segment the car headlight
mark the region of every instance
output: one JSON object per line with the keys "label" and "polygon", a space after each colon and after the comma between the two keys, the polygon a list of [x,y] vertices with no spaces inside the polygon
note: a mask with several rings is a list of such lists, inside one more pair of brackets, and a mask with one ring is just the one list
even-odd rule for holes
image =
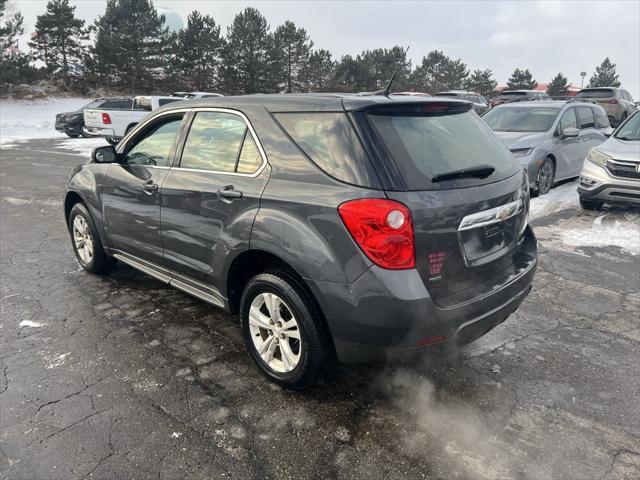
{"label": "car headlight", "polygon": [[513,156],[516,157],[524,157],[528,155],[532,152],[533,148],[519,148],[517,149],[512,149],[510,150]]}
{"label": "car headlight", "polygon": [[606,167],[609,160],[613,158],[604,154],[596,148],[592,148],[589,152],[587,156],[587,160],[599,166]]}

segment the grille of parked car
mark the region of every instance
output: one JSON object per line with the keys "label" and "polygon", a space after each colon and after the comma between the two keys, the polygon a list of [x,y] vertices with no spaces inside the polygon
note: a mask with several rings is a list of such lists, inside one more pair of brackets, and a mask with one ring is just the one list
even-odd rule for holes
{"label": "grille of parked car", "polygon": [[609,161],[607,165],[607,169],[613,176],[623,178],[640,179],[640,172],[636,171],[637,164],[633,162],[626,162],[620,161],[614,160],[616,161]]}

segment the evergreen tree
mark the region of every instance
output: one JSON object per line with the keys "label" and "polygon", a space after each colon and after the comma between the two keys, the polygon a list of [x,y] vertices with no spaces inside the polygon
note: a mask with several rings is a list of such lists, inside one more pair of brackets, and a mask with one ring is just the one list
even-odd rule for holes
{"label": "evergreen tree", "polygon": [[485,97],[490,96],[495,90],[497,83],[494,78],[492,70],[490,69],[481,70],[477,69],[472,72],[465,82],[465,87],[467,90],[475,92]]}
{"label": "evergreen tree", "polygon": [[616,64],[612,63],[608,57],[606,57],[600,66],[596,67],[596,71],[589,81],[588,87],[620,87],[621,84],[617,73],[616,72]]}
{"label": "evergreen tree", "polygon": [[179,79],[177,83],[184,89],[196,91],[208,91],[215,90],[219,83],[219,76],[224,46],[224,40],[220,35],[220,28],[212,17],[201,14],[197,11],[193,11],[188,17],[186,27],[177,34],[175,46],[171,63],[171,71],[174,78]]}
{"label": "evergreen tree", "polygon": [[344,55],[336,65],[334,78],[331,82],[336,90],[342,92],[357,92],[359,89],[360,79],[364,76],[362,70],[362,64],[357,61],[350,55]]}
{"label": "evergreen tree", "polygon": [[377,91],[386,88],[393,74],[397,72],[396,77],[392,86],[393,90],[398,91],[404,90],[408,83],[408,78],[411,72],[411,62],[407,57],[406,50],[397,45],[390,49],[379,48],[362,52],[355,60],[362,66],[359,70],[361,76],[356,81],[357,86],[359,91]]}
{"label": "evergreen tree", "polygon": [[245,10],[236,15],[232,23],[228,28],[226,44],[224,55],[224,70],[223,74],[226,91],[233,93],[253,93],[266,91],[269,83],[268,66],[268,59],[267,55],[271,40],[269,33],[269,28],[266,20],[257,9],[248,6]]}
{"label": "evergreen tree", "polygon": [[9,84],[14,84],[34,80],[37,75],[36,70],[29,65],[30,57],[20,52],[18,46],[18,37],[22,35],[24,31],[23,24],[23,15],[19,12],[12,13],[7,10],[7,0],[0,0],[0,85],[4,87]]}
{"label": "evergreen tree", "polygon": [[521,89],[526,90],[532,90],[536,88],[538,84],[537,83],[528,69],[523,70],[516,68],[507,82],[507,88],[510,90],[517,90]]}
{"label": "evergreen tree", "polygon": [[280,86],[283,86],[286,92],[290,93],[296,91],[300,91],[303,87],[301,74],[307,65],[313,44],[304,28],[297,28],[295,24],[291,21],[287,20],[284,24],[276,28],[272,36],[271,46],[269,54],[269,58],[271,77],[270,79],[273,83],[272,88],[281,90]]}
{"label": "evergreen tree", "polygon": [[568,87],[567,78],[560,73],[558,73],[551,81],[548,85],[546,92],[549,95],[553,97],[562,97],[567,95],[568,91]]}
{"label": "evergreen tree", "polygon": [[466,66],[460,59],[456,60],[452,60],[441,51],[432,51],[425,57],[423,57],[421,65],[416,68],[413,73],[410,81],[417,90],[431,93],[435,93],[446,90],[463,88],[469,72]]}
{"label": "evergreen tree", "polygon": [[324,92],[333,89],[333,79],[335,75],[336,63],[332,58],[331,54],[328,50],[320,49],[312,52],[305,66],[301,71],[301,75],[304,85],[304,90],[308,92]]}
{"label": "evergreen tree", "polygon": [[126,87],[131,91],[149,89],[155,84],[155,78],[164,76],[167,63],[172,36],[164,25],[164,16],[158,14],[151,0],[108,0],[105,12],[96,22],[97,33],[94,49],[94,61],[99,74],[102,78],[112,83]]}
{"label": "evergreen tree", "polygon": [[54,77],[61,77],[68,86],[70,74],[79,75],[82,71],[85,48],[84,43],[88,38],[87,32],[84,28],[85,21],[75,17],[75,6],[71,6],[68,0],[49,0],[45,14],[37,16],[36,27],[36,35],[34,41],[30,42],[30,46],[35,50],[35,57],[44,62],[47,72]]}

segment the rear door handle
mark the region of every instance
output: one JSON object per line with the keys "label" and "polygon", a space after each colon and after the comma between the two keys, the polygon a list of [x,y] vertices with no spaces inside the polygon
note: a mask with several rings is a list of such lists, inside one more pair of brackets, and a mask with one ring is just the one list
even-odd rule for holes
{"label": "rear door handle", "polygon": [[158,185],[151,180],[145,182],[142,187],[145,192],[146,193],[151,194],[157,191],[158,189]]}
{"label": "rear door handle", "polygon": [[241,191],[236,190],[233,185],[228,185],[217,191],[218,197],[225,201],[232,201],[237,199],[241,199],[243,195]]}

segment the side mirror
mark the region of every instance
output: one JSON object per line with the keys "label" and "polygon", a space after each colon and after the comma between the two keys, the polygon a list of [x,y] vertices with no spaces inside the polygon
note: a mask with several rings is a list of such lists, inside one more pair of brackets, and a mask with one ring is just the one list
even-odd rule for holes
{"label": "side mirror", "polygon": [[117,159],[117,154],[115,148],[110,145],[96,148],[92,151],[91,157],[91,161],[95,163],[114,163]]}
{"label": "side mirror", "polygon": [[562,134],[563,138],[567,138],[578,137],[579,135],[579,130],[576,128],[568,128],[563,130]]}

